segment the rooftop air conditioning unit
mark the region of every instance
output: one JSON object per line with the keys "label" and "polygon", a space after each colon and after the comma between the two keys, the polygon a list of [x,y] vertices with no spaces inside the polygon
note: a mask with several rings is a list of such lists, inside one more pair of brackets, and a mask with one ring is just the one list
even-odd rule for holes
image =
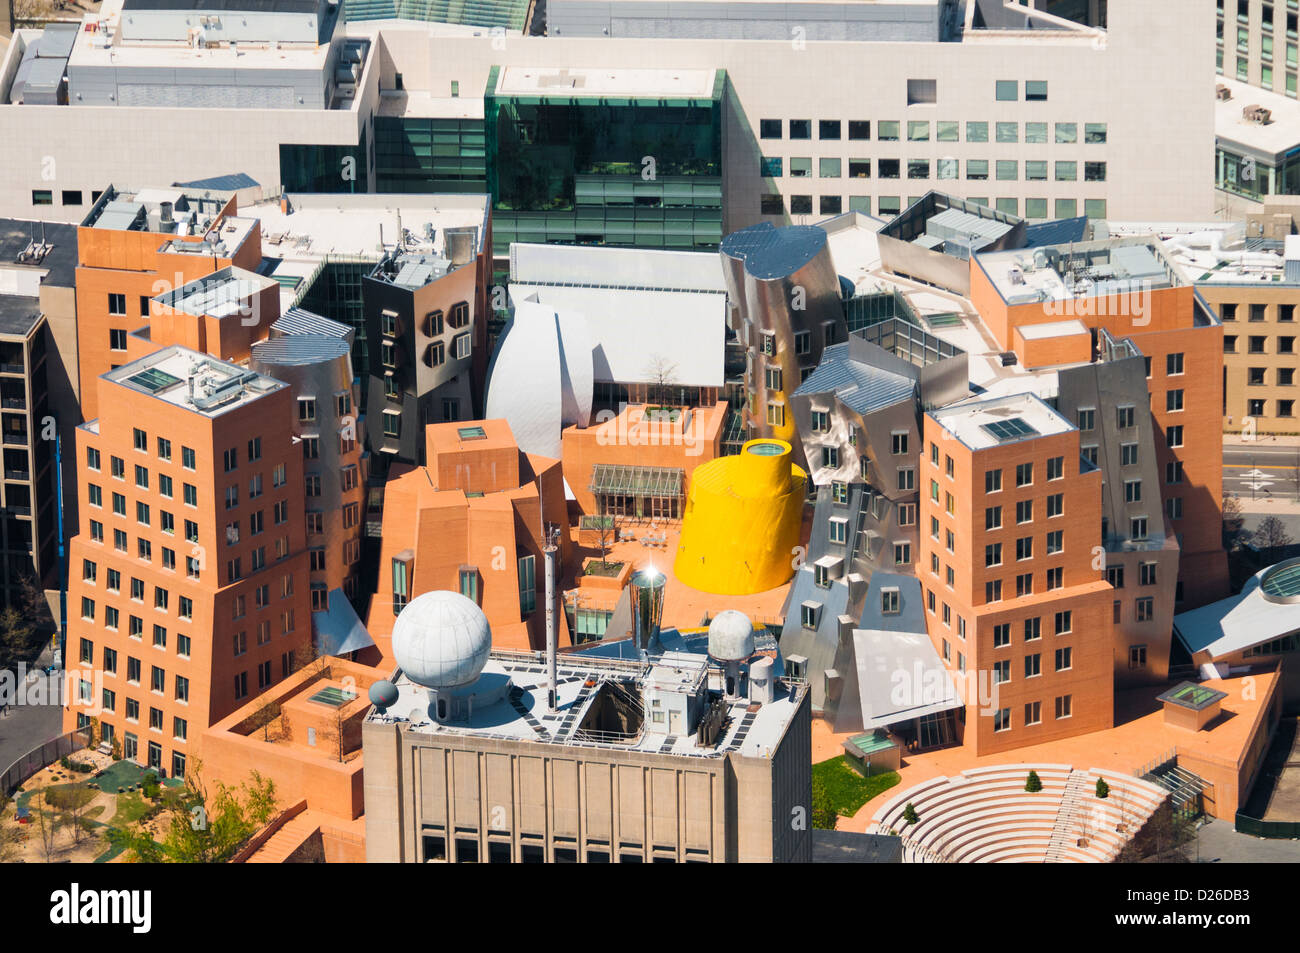
{"label": "rooftop air conditioning unit", "polygon": [[1216,98],[1220,101],[1229,101],[1232,97],[1231,90],[1223,84],[1217,84],[1216,89]]}

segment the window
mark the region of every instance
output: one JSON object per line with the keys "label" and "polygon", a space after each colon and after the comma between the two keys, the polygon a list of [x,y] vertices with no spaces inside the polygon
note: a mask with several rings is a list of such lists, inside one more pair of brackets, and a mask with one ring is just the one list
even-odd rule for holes
{"label": "window", "polygon": [[1002,597],[1002,585],[1001,580],[991,580],[985,582],[985,602],[990,603],[1001,601]]}
{"label": "window", "polygon": [[793,119],[788,122],[789,132],[789,139],[795,139],[805,140],[811,138],[811,120],[803,119]]}
{"label": "window", "polygon": [[1005,707],[997,710],[994,715],[994,722],[993,726],[995,732],[1001,732],[1009,730],[1011,727],[1010,707]]}
{"label": "window", "polygon": [[986,530],[1000,529],[1002,526],[1002,506],[986,507]]}
{"label": "window", "polygon": [[1022,487],[1032,485],[1033,481],[1033,462],[1018,464],[1016,470],[1016,487]]}
{"label": "window", "polygon": [[1166,431],[1166,441],[1168,446],[1172,448],[1183,447],[1183,425],[1170,425]]}
{"label": "window", "polygon": [[1136,617],[1136,621],[1140,622],[1152,620],[1154,614],[1154,601],[1153,597],[1140,597],[1135,601]]}
{"label": "window", "polygon": [[1178,412],[1184,409],[1184,389],[1174,389],[1166,391],[1166,412]]}
{"label": "window", "polygon": [[890,615],[899,614],[900,610],[900,591],[896,588],[884,588],[882,591],[882,604],[881,606],[882,614]]}
{"label": "window", "polygon": [[881,141],[898,141],[900,136],[900,123],[897,121],[890,121],[882,120],[877,123],[877,138]]}
{"label": "window", "polygon": [[818,124],[819,139],[824,140],[839,140],[841,137],[841,122],[838,120],[820,120]]}
{"label": "window", "polygon": [[1010,643],[1010,625],[1007,623],[1002,623],[994,626],[993,633],[993,647],[996,648],[1008,646]]}
{"label": "window", "polygon": [[877,162],[877,177],[883,179],[898,179],[900,176],[900,160],[896,159],[879,159]]}
{"label": "window", "polygon": [[1019,128],[1019,123],[1013,122],[997,122],[995,125],[995,141],[999,143],[1013,144],[1019,142],[1020,135]]}
{"label": "window", "polygon": [[1039,101],[1047,101],[1048,97],[1048,81],[1041,81],[1027,80],[1025,83],[1025,100],[1030,102]]}
{"label": "window", "polygon": [[995,82],[995,99],[998,101],[1017,101],[1019,98],[1019,85],[1018,81],[1012,80],[999,80]]}
{"label": "window", "polygon": [[782,124],[780,119],[760,119],[760,138],[765,139],[782,139]]}
{"label": "window", "polygon": [[1055,716],[1058,720],[1070,717],[1072,713],[1072,695],[1065,695],[1063,696],[1057,696],[1055,700]]}
{"label": "window", "polygon": [[870,121],[862,120],[848,120],[848,138],[851,140],[870,140]]}
{"label": "window", "polygon": [[1049,482],[1062,479],[1064,475],[1064,457],[1060,456],[1047,459],[1046,469],[1047,473],[1046,478]]}
{"label": "window", "polygon": [[1017,561],[1021,561],[1033,558],[1033,537],[1023,537],[1016,540],[1016,557]]}
{"label": "window", "polygon": [[1005,683],[1010,681],[1010,659],[1001,660],[995,661],[993,667],[993,678],[992,680],[994,685]]}
{"label": "window", "polygon": [[1016,520],[1017,524],[1022,524],[1032,522],[1033,518],[1033,500],[1023,500],[1016,503]]}
{"label": "window", "polygon": [[990,567],[997,566],[1002,564],[1002,543],[993,543],[985,545],[985,566]]}
{"label": "window", "polygon": [[1055,650],[1055,671],[1060,672],[1072,669],[1072,647],[1066,646]]}
{"label": "window", "polygon": [[1063,502],[1064,494],[1059,493],[1050,495],[1046,498],[1046,513],[1048,519],[1061,516],[1063,512]]}
{"label": "window", "polygon": [[1117,427],[1121,429],[1127,429],[1135,426],[1135,408],[1130,405],[1117,407]]}
{"label": "window", "polygon": [[1036,653],[1024,656],[1024,677],[1027,679],[1037,677],[1041,675],[1041,654]]}
{"label": "window", "polygon": [[1002,472],[999,468],[995,470],[989,470],[985,472],[985,493],[992,493],[1001,491],[1002,487]]}

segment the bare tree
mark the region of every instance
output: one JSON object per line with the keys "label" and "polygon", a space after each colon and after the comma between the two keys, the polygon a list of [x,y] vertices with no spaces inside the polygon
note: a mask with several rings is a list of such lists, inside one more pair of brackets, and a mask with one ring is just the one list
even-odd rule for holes
{"label": "bare tree", "polygon": [[264,704],[259,707],[249,719],[251,730],[261,729],[263,733],[263,741],[272,741],[270,727],[282,715],[282,707],[279,702],[269,698]]}
{"label": "bare tree", "polygon": [[343,714],[343,708],[341,707],[334,711],[325,725],[318,734],[323,736],[322,740],[327,743],[331,753],[339,763],[344,763],[347,752],[347,721]]}
{"label": "bare tree", "polygon": [[73,844],[79,845],[92,826],[85,814],[87,807],[97,797],[97,792],[82,785],[71,785],[57,790],[46,790],[44,797],[46,805],[58,811],[60,826],[68,830]]}
{"label": "bare tree", "polygon": [[1271,515],[1264,518],[1255,529],[1251,535],[1254,544],[1266,557],[1272,563],[1283,551],[1294,542],[1283,521],[1275,515]]}
{"label": "bare tree", "polygon": [[1240,550],[1243,541],[1241,532],[1244,524],[1240,500],[1235,494],[1228,494],[1223,497],[1222,505],[1223,539],[1225,547],[1232,551]]}
{"label": "bare tree", "polygon": [[32,819],[31,823],[37,832],[41,849],[47,863],[52,862],[54,856],[56,836],[63,823],[61,815],[53,812],[58,809],[48,801],[47,792],[38,792],[29,801]]}
{"label": "bare tree", "polygon": [[645,373],[650,384],[649,391],[650,403],[663,405],[672,385],[676,383],[678,370],[678,365],[662,354],[652,354],[646,366]]}
{"label": "bare tree", "polygon": [[598,543],[601,555],[602,569],[608,562],[609,551],[613,542],[614,530],[614,520],[607,512],[607,503],[606,498],[603,494],[597,497],[597,522]]}

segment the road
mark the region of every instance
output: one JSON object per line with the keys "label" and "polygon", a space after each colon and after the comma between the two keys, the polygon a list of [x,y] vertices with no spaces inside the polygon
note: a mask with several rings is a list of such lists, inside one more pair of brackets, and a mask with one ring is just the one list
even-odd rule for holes
{"label": "road", "polygon": [[1235,494],[1242,500],[1243,512],[1253,512],[1250,502],[1272,498],[1295,501],[1297,494],[1297,485],[1300,480],[1300,448],[1295,447],[1262,445],[1257,447],[1224,446],[1224,492]]}

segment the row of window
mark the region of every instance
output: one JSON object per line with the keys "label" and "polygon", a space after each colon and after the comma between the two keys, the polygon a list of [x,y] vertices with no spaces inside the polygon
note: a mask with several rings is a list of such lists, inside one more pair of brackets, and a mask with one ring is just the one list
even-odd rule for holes
{"label": "row of window", "polygon": [[[1267,354],[1269,337],[1265,335],[1250,335],[1248,339],[1248,354]],[[1295,346],[1296,336],[1278,336],[1276,340],[1276,353],[1282,355],[1292,355],[1296,353]],[[1239,337],[1235,335],[1224,335],[1224,353],[1238,353],[1237,343]]]}
{"label": "row of window", "polygon": [[[1049,218],[1062,219],[1079,217],[1079,200],[1059,198],[1054,200],[1033,197],[1023,199],[1023,217],[1030,220],[1045,220]],[[968,201],[1011,215],[1021,215],[1021,199],[1014,197],[994,198],[969,196]],[[759,213],[766,216],[782,216],[787,214],[786,196],[778,192],[760,194]],[[829,216],[842,214],[845,210],[844,196],[838,195],[818,195],[816,204],[817,214]],[[902,196],[876,196],[876,216],[891,217],[901,213],[903,206]],[[814,213],[814,196],[809,194],[789,195],[789,215],[809,215]],[[1091,219],[1105,219],[1107,215],[1107,203],[1105,199],[1084,199],[1082,213]],[[848,197],[847,211],[872,215],[872,196],[853,195]],[[920,200],[920,196],[911,196],[906,199],[909,206]]]}
{"label": "row of window", "polygon": [[[1042,704],[1041,700],[1024,703],[1024,716],[1023,727],[1031,727],[1042,723],[1043,719]],[[994,732],[1000,732],[1008,731],[1013,727],[1012,720],[1012,711],[1010,707],[999,708],[994,714],[993,719]],[[1072,716],[1072,694],[1061,695],[1054,698],[1055,720],[1067,719]]]}
{"label": "row of window", "polygon": [[[943,180],[956,180],[960,178],[960,159],[945,157],[933,160],[926,158],[914,159],[880,158],[875,160],[876,178],[894,180],[902,178],[905,170],[907,180],[925,180],[931,178],[932,169],[936,178]],[[996,181],[1019,181],[1021,177],[1021,159],[966,159],[965,164],[965,179],[971,181],[988,181],[991,168]],[[1072,160],[1057,160],[1049,165],[1049,160],[1024,160],[1023,167],[1025,181],[1048,181],[1049,177],[1059,182],[1074,182],[1079,180],[1079,162]],[[825,179],[839,179],[845,173],[845,161],[837,157],[817,158],[817,177]],[[857,179],[871,179],[873,160],[866,158],[849,158],[847,162],[847,177]],[[1107,164],[1104,160],[1083,162],[1083,182],[1105,182],[1107,175]],[[789,175],[793,178],[809,178],[813,176],[813,159],[809,157],[789,157]],[[783,157],[761,157],[761,172],[766,179],[783,177],[784,163]]]}
{"label": "row of window", "polygon": [[[61,205],[68,207],[78,207],[83,205],[83,194],[81,190],[60,190]],[[49,189],[34,189],[31,193],[33,206],[52,206],[54,202],[54,191]],[[103,192],[98,190],[91,193],[92,204],[98,200]]]}
{"label": "row of window", "polygon": [[[1018,143],[1022,141],[1032,144],[1102,144],[1107,142],[1107,125],[1103,123],[1084,123],[1081,141],[1078,122],[1049,122],[981,121],[947,121],[909,120],[905,124],[895,121],[879,121],[876,125],[876,142],[904,141],[902,131],[906,132],[905,141],[920,142],[932,141],[945,142],[961,142],[963,124],[965,129],[965,143]],[[853,121],[848,124],[848,139],[852,141],[870,141],[872,124],[868,121]],[[821,121],[818,128],[820,141],[837,141],[841,139],[839,121]],[[793,133],[812,131],[807,120],[791,120],[789,140],[810,140],[811,134],[797,135]],[[780,139],[780,120],[765,120],[762,129],[776,133],[772,135],[761,135],[761,139]],[[990,127],[994,135],[990,141]]]}
{"label": "row of window", "polygon": [[[1270,307],[1275,308],[1274,320],[1280,323],[1295,323],[1295,304],[1284,304],[1270,305],[1259,303],[1248,304],[1248,321],[1256,323],[1268,321],[1268,311]],[[1219,305],[1222,322],[1233,322],[1238,320],[1240,306],[1236,303],[1223,303]]]}
{"label": "row of window", "polygon": [[[164,771],[163,764],[163,747],[158,741],[148,741],[147,746],[147,767],[162,775]],[[122,740],[122,752],[125,760],[139,762],[139,736],[132,732],[124,730]],[[173,751],[171,761],[172,777],[184,778],[186,769],[186,754],[180,751]],[[116,728],[111,722],[105,721],[100,724],[103,740],[111,744],[116,738]],[[90,723],[90,716],[79,711],[77,721],[78,729],[86,729]],[[153,716],[151,711],[151,729],[161,732],[161,722],[157,728],[153,727]],[[185,730],[185,726],[174,726],[172,731]],[[175,735],[179,740],[184,741],[185,737],[181,735]],[[157,714],[161,721],[161,711]]]}
{"label": "row of window", "polygon": [[[1261,417],[1268,416],[1268,402],[1263,399],[1253,399],[1246,400],[1246,414],[1250,417]],[[1295,401],[1288,399],[1274,401],[1274,412],[1273,416],[1281,418],[1290,418],[1295,416]]]}

